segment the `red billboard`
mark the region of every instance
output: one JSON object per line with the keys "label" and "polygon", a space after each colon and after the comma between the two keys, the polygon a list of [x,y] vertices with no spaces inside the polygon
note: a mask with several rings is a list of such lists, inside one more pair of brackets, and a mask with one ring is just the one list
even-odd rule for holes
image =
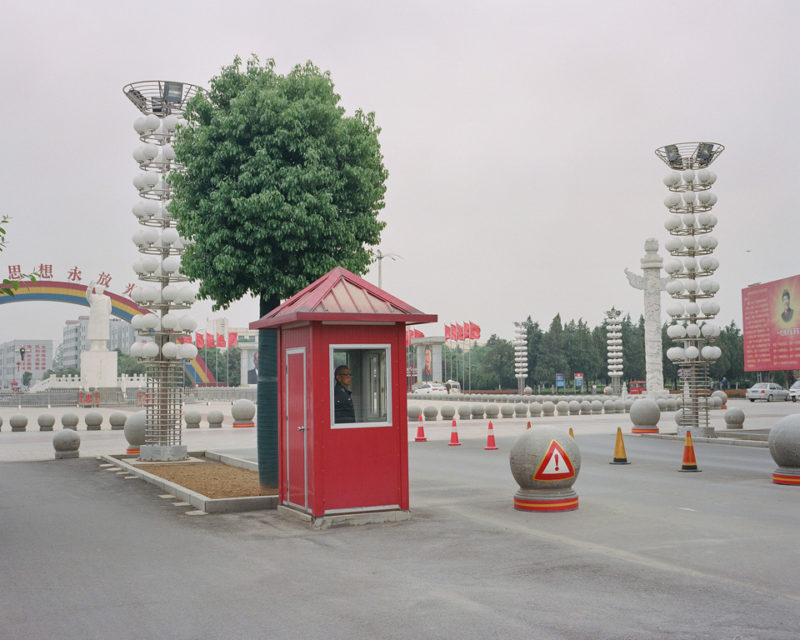
{"label": "red billboard", "polygon": [[751,286],[742,290],[744,365],[745,371],[792,370],[800,369],[800,308],[800,275]]}

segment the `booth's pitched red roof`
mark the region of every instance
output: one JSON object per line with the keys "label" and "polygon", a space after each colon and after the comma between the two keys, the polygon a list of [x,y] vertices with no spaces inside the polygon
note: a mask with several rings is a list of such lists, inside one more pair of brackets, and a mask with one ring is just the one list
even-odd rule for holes
{"label": "booth's pitched red roof", "polygon": [[337,267],[259,319],[249,325],[251,329],[271,328],[295,322],[318,320],[349,322],[399,322],[411,324],[434,322],[438,319],[436,315],[426,314],[382,290],[342,267]]}

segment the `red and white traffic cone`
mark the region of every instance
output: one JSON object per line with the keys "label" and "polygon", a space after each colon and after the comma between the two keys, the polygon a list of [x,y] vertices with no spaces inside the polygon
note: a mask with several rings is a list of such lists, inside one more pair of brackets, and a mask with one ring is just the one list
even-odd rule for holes
{"label": "red and white traffic cone", "polygon": [[452,424],[451,435],[451,439],[448,446],[460,446],[461,444],[459,441],[457,431],[456,421],[457,420],[453,419]]}
{"label": "red and white traffic cone", "polygon": [[493,430],[493,425],[491,421],[489,421],[488,426],[488,430],[487,443],[484,450],[497,450],[498,448],[496,445]]}
{"label": "red and white traffic cone", "polygon": [[426,442],[427,440],[424,432],[423,421],[423,414],[419,413],[417,433],[414,442]]}

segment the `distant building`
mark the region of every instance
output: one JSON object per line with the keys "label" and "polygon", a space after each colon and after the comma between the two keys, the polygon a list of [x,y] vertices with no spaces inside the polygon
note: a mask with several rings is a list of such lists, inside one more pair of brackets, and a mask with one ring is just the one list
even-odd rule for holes
{"label": "distant building", "polygon": [[[72,368],[80,370],[81,352],[89,350],[87,335],[89,316],[83,315],[76,320],[67,320],[62,333],[61,356],[61,367],[66,368]],[[136,339],[136,333],[130,323],[118,318],[110,318],[110,336],[107,346],[110,351],[118,349],[124,354],[129,354],[131,346]]]}
{"label": "distant building", "polygon": [[53,353],[53,340],[13,340],[0,344],[0,388],[22,388],[23,377],[26,371],[32,372],[30,386],[43,378],[44,374],[52,365]]}

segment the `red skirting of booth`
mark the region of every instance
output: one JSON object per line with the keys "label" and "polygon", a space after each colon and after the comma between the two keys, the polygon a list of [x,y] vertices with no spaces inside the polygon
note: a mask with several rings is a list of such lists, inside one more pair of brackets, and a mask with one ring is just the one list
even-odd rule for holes
{"label": "red skirting of booth", "polygon": [[528,499],[514,498],[514,509],[525,511],[548,512],[565,511],[577,510],[579,497],[575,496],[574,498],[548,500],[544,499],[536,499],[538,500]]}
{"label": "red skirting of booth", "polygon": [[800,486],[800,476],[782,474],[778,473],[773,473],[772,476],[773,483],[785,485],[795,485]]}

